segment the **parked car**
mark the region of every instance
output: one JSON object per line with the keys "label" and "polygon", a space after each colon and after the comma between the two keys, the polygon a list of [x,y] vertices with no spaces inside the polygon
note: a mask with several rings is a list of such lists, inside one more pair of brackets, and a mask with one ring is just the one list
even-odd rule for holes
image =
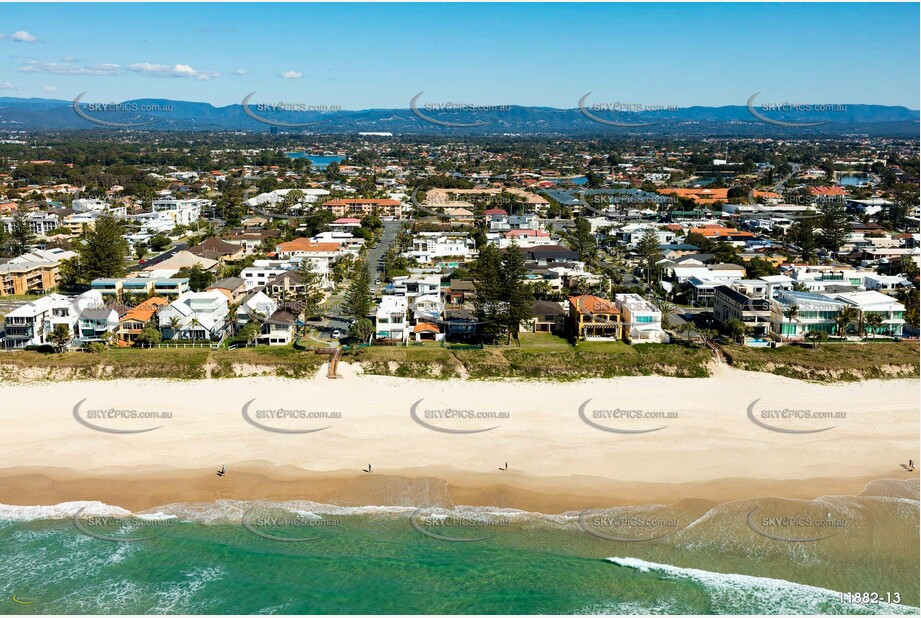
{"label": "parked car", "polygon": [[335,329],[332,333],[332,338],[337,339],[339,339],[342,335],[341,331],[339,329]]}

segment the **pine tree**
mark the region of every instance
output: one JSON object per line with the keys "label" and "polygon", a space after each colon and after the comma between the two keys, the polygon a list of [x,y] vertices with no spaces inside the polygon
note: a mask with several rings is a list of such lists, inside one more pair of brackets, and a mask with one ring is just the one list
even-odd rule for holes
{"label": "pine tree", "polygon": [[822,227],[821,236],[822,246],[833,253],[837,253],[845,241],[850,229],[847,215],[844,206],[839,203],[833,203],[826,208],[822,221]]}
{"label": "pine tree", "polygon": [[507,330],[508,342],[513,338],[518,342],[521,323],[533,317],[533,297],[530,287],[524,280],[527,270],[524,264],[524,260],[517,244],[513,242],[502,257],[501,270],[501,294],[504,310],[504,322]]}
{"label": "pine tree", "polygon": [[130,244],[122,237],[123,231],[121,225],[113,216],[103,215],[96,219],[94,229],[87,233],[85,243],[80,249],[80,268],[82,277],[90,281],[97,278],[111,278],[124,276],[126,271],[125,260],[130,250]]}
{"label": "pine tree", "polygon": [[658,235],[655,229],[651,227],[647,227],[644,232],[636,247],[637,251],[642,257],[645,264],[647,285],[651,285],[652,273],[656,264],[662,257],[662,253],[660,249],[660,244]]}
{"label": "pine tree", "polygon": [[578,253],[578,260],[590,265],[596,259],[598,250],[596,241],[589,222],[584,217],[580,217],[575,220],[574,227],[563,232],[563,238],[567,246]]}
{"label": "pine tree", "polygon": [[23,208],[20,208],[14,213],[8,240],[12,256],[17,256],[23,254],[28,250],[28,246],[34,241],[34,234],[31,228],[28,218],[27,213]]}
{"label": "pine tree", "polygon": [[371,293],[371,285],[367,262],[366,260],[360,259],[355,262],[354,273],[349,287],[346,293],[344,301],[347,315],[356,320],[367,317],[370,313],[373,305]]}
{"label": "pine tree", "polygon": [[502,258],[498,249],[493,244],[487,244],[481,248],[476,262],[471,270],[475,280],[475,295],[474,306],[477,320],[484,323],[483,330],[484,336],[488,339],[494,339],[499,336],[504,325],[502,318],[502,309],[501,305],[503,289],[502,270]]}

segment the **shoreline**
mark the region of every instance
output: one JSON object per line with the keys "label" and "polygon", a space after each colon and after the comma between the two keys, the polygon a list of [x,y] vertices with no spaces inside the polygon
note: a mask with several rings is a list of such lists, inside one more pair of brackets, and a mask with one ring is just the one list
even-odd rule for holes
{"label": "shoreline", "polygon": [[155,510],[166,505],[215,503],[219,501],[303,501],[346,507],[413,507],[452,508],[456,506],[512,509],[551,516],[574,511],[632,506],[672,505],[684,502],[695,502],[711,506],[748,499],[769,499],[812,500],[831,495],[856,496],[874,481],[910,480],[893,475],[852,478],[817,478],[790,480],[724,478],[693,484],[646,483],[638,484],[583,477],[564,479],[533,479],[520,474],[502,483],[489,484],[487,475],[456,474],[445,478],[419,475],[417,471],[387,471],[372,477],[347,471],[320,473],[276,467],[244,465],[235,467],[224,480],[216,478],[212,470],[175,470],[164,472],[103,471],[91,473],[55,468],[0,470],[0,505],[23,507],[49,507],[71,502],[99,502],[135,513]]}

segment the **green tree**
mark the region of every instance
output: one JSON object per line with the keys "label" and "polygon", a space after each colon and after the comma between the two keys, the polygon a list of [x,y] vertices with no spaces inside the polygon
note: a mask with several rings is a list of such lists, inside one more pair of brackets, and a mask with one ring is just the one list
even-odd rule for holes
{"label": "green tree", "polygon": [[495,339],[500,333],[503,325],[501,301],[503,293],[502,257],[498,249],[493,244],[488,244],[481,248],[477,259],[471,270],[473,274],[475,292],[474,309],[477,320],[483,323],[483,335],[488,339]]}
{"label": "green tree", "polygon": [[203,291],[214,282],[214,273],[204,270],[200,265],[194,264],[193,266],[180,269],[178,273],[179,277],[187,277],[189,280],[189,286],[192,291],[197,292]]}
{"label": "green tree", "polygon": [[778,274],[779,270],[772,262],[761,258],[754,258],[745,263],[746,275],[749,279],[756,279],[763,276],[774,275]]}
{"label": "green tree", "polygon": [[578,254],[578,260],[591,265],[596,260],[598,249],[595,237],[591,230],[591,226],[588,220],[582,217],[576,219],[572,228],[563,231],[562,236],[564,241],[567,246]]}
{"label": "green tree", "polygon": [[146,328],[141,331],[136,338],[135,343],[144,346],[154,346],[158,344],[162,341],[162,336],[160,332],[153,328]]}
{"label": "green tree", "polygon": [[138,242],[134,244],[135,255],[139,261],[143,259],[148,252],[148,248],[145,242]]}
{"label": "green tree", "polygon": [[102,215],[96,219],[94,229],[88,232],[84,244],[79,248],[81,274],[83,279],[90,281],[97,278],[114,278],[124,276],[126,270],[125,261],[130,249],[129,244],[122,236],[122,227],[114,217],[107,215]]}
{"label": "green tree", "polygon": [[15,256],[21,255],[27,251],[29,246],[34,242],[35,237],[30,224],[27,211],[24,207],[20,206],[16,211],[13,216],[8,242],[11,254]]}
{"label": "green tree", "polygon": [[836,202],[827,206],[822,218],[820,238],[822,246],[829,251],[836,254],[844,243],[850,230],[848,218],[844,206]]}
{"label": "green tree", "polygon": [[49,342],[57,352],[61,352],[71,340],[72,336],[69,326],[65,324],[56,324],[54,328],[47,338]]}
{"label": "green tree", "polygon": [[650,286],[653,277],[653,273],[656,269],[656,264],[662,257],[659,239],[657,232],[653,227],[647,227],[636,246],[636,250],[641,257],[646,271],[646,283]]}
{"label": "green tree", "polygon": [[868,333],[875,335],[881,332],[884,324],[884,319],[882,314],[878,312],[870,312],[865,315],[864,321],[865,331]]}
{"label": "green tree", "polygon": [[736,318],[730,318],[723,323],[724,329],[734,342],[739,342],[744,336],[746,332],[746,326],[742,321]]}
{"label": "green tree", "polygon": [[820,343],[828,340],[829,338],[828,334],[824,331],[816,330],[812,330],[807,332],[805,336],[806,340],[811,342],[813,348],[818,348]]}
{"label": "green tree", "polygon": [[374,324],[365,316],[354,321],[349,328],[349,336],[354,339],[362,343],[367,343],[373,335],[375,331]]}
{"label": "green tree", "polygon": [[325,296],[322,287],[322,276],[313,269],[313,263],[308,259],[301,261],[299,273],[304,286],[304,291],[298,294],[298,299],[302,304],[305,317],[314,317],[320,314],[321,310],[321,306]]}
{"label": "green tree", "polygon": [[784,317],[785,317],[791,325],[796,322],[799,314],[799,309],[797,304],[791,304],[783,313]]}
{"label": "green tree", "polygon": [[521,323],[533,317],[533,297],[530,287],[524,280],[527,270],[519,246],[514,241],[507,249],[502,257],[501,270],[501,299],[504,310],[503,324],[507,331],[507,344],[513,339],[518,343]]}
{"label": "green tree", "polygon": [[152,249],[156,251],[161,251],[165,249],[170,245],[171,241],[168,237],[163,234],[157,234],[150,239],[149,243]]}
{"label": "green tree", "polygon": [[352,278],[348,289],[345,296],[344,303],[346,314],[356,320],[367,317],[370,313],[373,306],[370,277],[368,270],[368,265],[366,259],[360,259],[355,262]]}
{"label": "green tree", "polygon": [[809,262],[813,260],[816,256],[817,242],[813,218],[805,218],[791,226],[790,233],[792,241],[799,247],[801,256],[804,261]]}
{"label": "green tree", "polygon": [[651,301],[661,313],[661,325],[664,330],[668,330],[672,327],[674,320],[672,315],[677,306],[668,300],[655,298]]}
{"label": "green tree", "polygon": [[842,337],[846,335],[849,327],[857,322],[859,315],[857,308],[852,306],[845,306],[839,313],[835,320],[838,327],[838,335]]}
{"label": "green tree", "polygon": [[80,263],[79,257],[75,257],[67,260],[62,260],[58,270],[60,278],[59,284],[61,288],[70,289],[74,287],[83,281],[81,274]]}
{"label": "green tree", "polygon": [[256,321],[250,321],[240,329],[234,339],[247,345],[253,345],[261,333],[262,325]]}

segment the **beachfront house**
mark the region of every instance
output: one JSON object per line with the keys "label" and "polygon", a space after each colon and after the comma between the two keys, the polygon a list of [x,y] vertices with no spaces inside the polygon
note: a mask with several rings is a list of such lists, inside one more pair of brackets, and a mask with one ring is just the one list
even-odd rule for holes
{"label": "beachfront house", "polygon": [[832,336],[838,332],[837,319],[845,303],[826,295],[810,292],[786,290],[777,293],[772,304],[771,321],[771,330],[786,339],[802,340],[808,332],[819,331]]}
{"label": "beachfront house", "polygon": [[279,309],[273,313],[263,322],[261,331],[257,339],[258,343],[270,345],[288,345],[293,339],[297,323],[297,319],[294,314],[283,309]]}
{"label": "beachfront house", "polygon": [[582,295],[568,298],[569,310],[569,333],[574,340],[597,341],[619,341],[622,337],[621,311],[609,300],[592,295]]}
{"label": "beachfront house", "polygon": [[561,303],[553,301],[541,300],[533,301],[532,308],[533,317],[521,325],[520,329],[525,332],[545,333],[549,333],[560,336],[564,335],[566,323],[566,310]]}
{"label": "beachfront house", "polygon": [[408,334],[408,322],[407,318],[408,298],[403,296],[388,295],[383,297],[375,313],[376,333],[376,338],[381,340],[400,341],[406,341]]}
{"label": "beachfront house", "polygon": [[615,305],[620,310],[623,327],[623,333],[624,341],[631,344],[642,343],[669,343],[669,336],[662,328],[662,313],[655,305],[637,294],[616,294],[615,299]]}
{"label": "beachfront house", "polygon": [[206,291],[204,292],[187,292],[161,310],[158,316],[158,324],[164,339],[182,339],[218,341],[223,338],[227,326],[228,308],[227,296],[217,291]]}
{"label": "beachfront house", "polygon": [[894,298],[876,291],[862,291],[836,294],[834,298],[856,308],[859,313],[858,330],[867,330],[867,317],[872,314],[878,314],[881,318],[881,326],[870,328],[870,334],[881,334],[900,338],[905,322],[905,305],[899,302]]}
{"label": "beachfront house", "polygon": [[262,291],[256,291],[245,297],[235,311],[235,323],[237,332],[250,322],[264,323],[266,319],[275,313],[278,309],[278,303]]}
{"label": "beachfront house", "polygon": [[170,303],[165,297],[153,297],[130,309],[120,317],[117,331],[119,340],[128,343],[133,343],[144,329],[150,328],[157,329],[157,312]]}
{"label": "beachfront house", "polygon": [[766,343],[765,339],[770,332],[771,318],[771,304],[769,299],[765,296],[752,291],[743,291],[727,285],[721,285],[714,290],[713,303],[713,314],[715,319],[722,324],[733,318],[739,320],[745,325],[747,333],[746,344],[751,345],[760,345]]}
{"label": "beachfront house", "polygon": [[92,308],[81,311],[78,321],[78,339],[83,343],[89,343],[105,341],[107,334],[117,331],[119,324],[118,314],[114,309],[102,307],[100,308]]}
{"label": "beachfront house", "polygon": [[[114,317],[115,325],[111,325],[110,320],[114,311],[104,308],[102,296],[98,291],[89,290],[78,296],[69,296],[53,293],[16,308],[4,317],[3,347],[7,349],[20,349],[30,346],[44,345],[49,343],[49,337],[58,325],[65,325],[71,338],[78,343],[83,343],[83,331],[89,339],[95,339],[96,335],[113,330],[117,327],[117,313]],[[93,311],[104,311],[105,315],[95,315]],[[85,316],[86,322],[81,321]]]}

